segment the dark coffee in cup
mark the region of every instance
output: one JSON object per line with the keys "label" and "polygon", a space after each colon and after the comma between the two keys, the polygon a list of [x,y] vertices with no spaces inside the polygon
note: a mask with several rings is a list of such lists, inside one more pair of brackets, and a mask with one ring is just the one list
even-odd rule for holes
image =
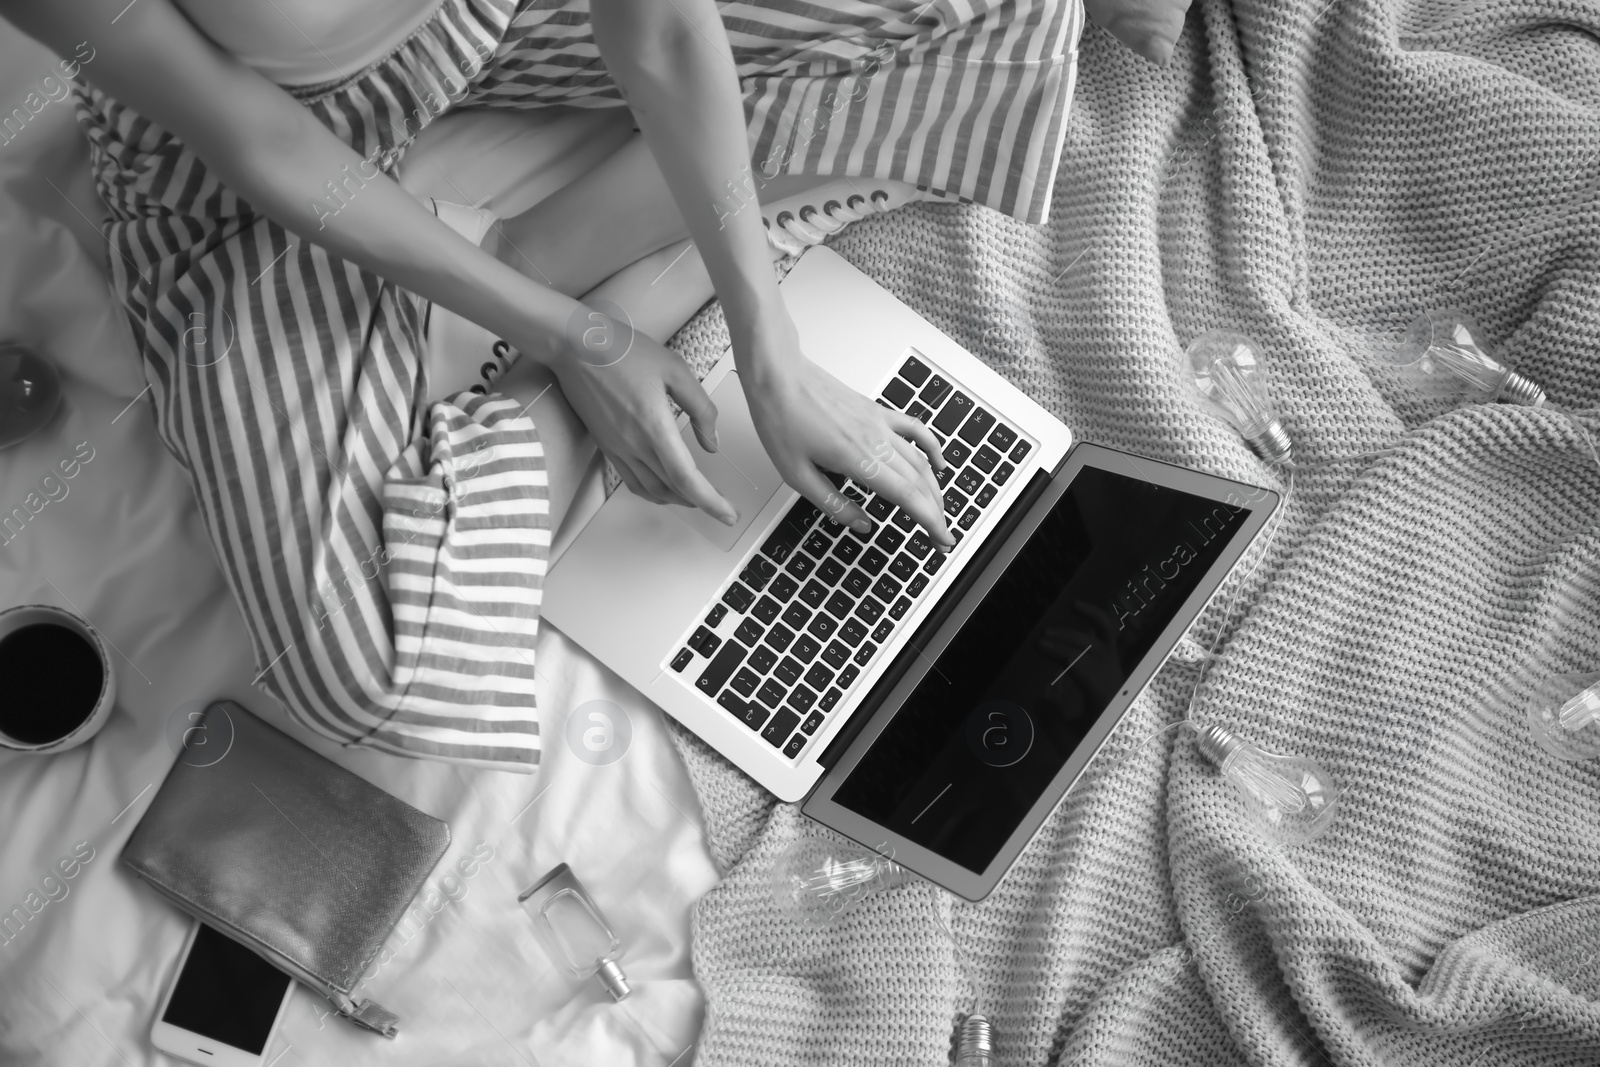
{"label": "dark coffee in cup", "polygon": [[26,746],[52,744],[81,727],[98,708],[106,678],[99,651],[86,637],[69,627],[46,621],[22,626],[0,637],[0,734]]}

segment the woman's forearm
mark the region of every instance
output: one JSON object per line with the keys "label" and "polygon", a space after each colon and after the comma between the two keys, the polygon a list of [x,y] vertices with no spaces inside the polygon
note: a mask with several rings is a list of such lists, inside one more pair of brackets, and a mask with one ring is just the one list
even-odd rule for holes
{"label": "woman's forearm", "polygon": [[671,191],[720,298],[743,375],[759,377],[764,368],[746,364],[770,347],[750,344],[761,331],[787,324],[753,192],[746,120],[732,51],[713,0],[592,0],[593,33],[611,75],[621,87]]}
{"label": "woman's forearm", "polygon": [[247,144],[213,167],[222,179],[264,215],[301,237],[390,281],[471,320],[516,344],[523,354],[547,363],[557,356],[567,321],[578,302],[524,276],[451,230],[396,183],[327,132],[309,114],[301,111],[302,131],[276,146]]}
{"label": "woman's forearm", "polygon": [[113,98],[175,134],[225,184],[266,217],[336,255],[482,325],[542,362],[555,357],[576,302],[527,278],[462,238],[315,120],[292,96],[211,43],[167,0],[149,0],[130,6],[123,0],[84,0],[71,4],[0,0],[0,15],[60,54],[70,53],[84,23],[116,24],[115,31],[96,39],[96,60],[83,75]]}

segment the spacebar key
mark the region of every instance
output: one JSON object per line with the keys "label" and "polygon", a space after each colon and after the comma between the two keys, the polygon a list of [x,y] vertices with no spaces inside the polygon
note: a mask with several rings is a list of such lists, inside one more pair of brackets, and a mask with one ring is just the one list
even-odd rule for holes
{"label": "spacebar key", "polygon": [[723,646],[696,680],[696,686],[710,696],[715,696],[742,661],[746,653],[746,649],[736,641],[730,639],[725,642]]}

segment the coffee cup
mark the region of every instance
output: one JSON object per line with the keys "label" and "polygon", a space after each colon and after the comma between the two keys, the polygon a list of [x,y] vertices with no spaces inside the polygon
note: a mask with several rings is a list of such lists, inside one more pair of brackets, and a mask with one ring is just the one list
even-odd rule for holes
{"label": "coffee cup", "polygon": [[94,737],[109,716],[116,697],[115,675],[107,643],[86,620],[69,611],[49,605],[23,605],[0,612],[0,749],[36,754],[51,754],[74,747]]}

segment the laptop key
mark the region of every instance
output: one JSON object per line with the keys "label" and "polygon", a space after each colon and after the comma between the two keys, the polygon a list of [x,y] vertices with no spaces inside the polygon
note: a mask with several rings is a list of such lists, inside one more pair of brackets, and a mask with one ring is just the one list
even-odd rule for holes
{"label": "laptop key", "polygon": [[709,696],[714,695],[720,690],[743,660],[746,654],[746,649],[736,641],[730,640],[724,643],[721,649],[701,673],[695,683],[698,688]]}
{"label": "laptop key", "polygon": [[959,515],[968,502],[968,498],[956,488],[946,489],[944,496],[944,509],[947,514],[953,517]]}
{"label": "laptop key", "polygon": [[783,622],[791,628],[798,631],[804,628],[811,616],[812,611],[800,603],[791,603],[784,611],[782,615]]}
{"label": "laptop key", "polygon": [[742,613],[746,611],[754,601],[754,594],[748,589],[736,581],[724,593],[721,599],[736,611]]}
{"label": "laptop key", "polygon": [[804,685],[797,685],[789,694],[786,701],[787,705],[802,714],[807,713],[815,703],[818,695]]}
{"label": "laptop key", "polygon": [[819,531],[813,531],[803,545],[804,551],[819,559],[826,554],[831,544],[828,538]]}
{"label": "laptop key", "polygon": [[757,698],[770,708],[775,708],[783,698],[785,691],[783,687],[769,678],[762,686],[757,694]]}
{"label": "laptop key", "polygon": [[994,483],[998,485],[1004,485],[1015,469],[1010,462],[1000,463],[1000,465],[991,476]]}
{"label": "laptop key", "polygon": [[1017,435],[1010,427],[1003,423],[999,423],[990,434],[989,439],[998,450],[1005,452],[1010,448],[1016,439]]}
{"label": "laptop key", "polygon": [[889,566],[889,573],[902,581],[909,580],[916,572],[918,564],[916,560],[906,553],[902,551]]}
{"label": "laptop key", "polygon": [[995,417],[985,409],[978,407],[961,427],[958,433],[960,438],[975,446],[982,441],[996,421]]}
{"label": "laptop key", "polygon": [[738,576],[740,581],[750,588],[758,592],[764,588],[770,576],[764,576],[751,565],[742,570]]}
{"label": "laptop key", "polygon": [[972,465],[986,474],[991,472],[1000,461],[1000,454],[985,444],[984,446],[979,447],[972,460]]}
{"label": "laptop key", "polygon": [[771,720],[763,730],[760,736],[775,747],[781,747],[801,720],[799,715],[786,710],[779,710],[773,716]]}
{"label": "laptop key", "polygon": [[830,615],[819,611],[812,619],[806,631],[819,640],[827,641],[837,629],[838,623]]}
{"label": "laptop key", "polygon": [[915,397],[915,391],[912,386],[901,379],[897,378],[890,381],[882,390],[882,395],[895,409],[902,409]]}
{"label": "laptop key", "polygon": [[841,585],[841,589],[847,590],[857,597],[862,596],[870,586],[871,578],[859,569],[853,568],[845,577]]}
{"label": "laptop key", "polygon": [[923,559],[932,549],[932,543],[928,540],[924,531],[919,529],[912,534],[907,543],[906,550],[917,560]]}
{"label": "laptop key", "polygon": [[784,567],[786,573],[796,579],[804,580],[815,567],[815,563],[806,553],[795,553]]}
{"label": "laptop key", "polygon": [[809,634],[800,634],[790,650],[790,654],[797,658],[803,663],[810,663],[821,649],[821,642]]}
{"label": "laptop key", "polygon": [[785,651],[794,638],[794,633],[782,623],[775,623],[767,633],[764,642],[780,653]]}
{"label": "laptop key", "polygon": [[775,563],[783,563],[798,545],[804,533],[804,528],[797,530],[793,528],[785,521],[780,524],[762,545],[761,551]]}
{"label": "laptop key", "polygon": [[873,641],[881,643],[890,635],[893,629],[893,622],[889,619],[883,619],[874,630],[871,636]]}
{"label": "laptop key", "polygon": [[811,579],[799,592],[799,599],[812,608],[819,608],[827,598],[828,588],[815,579]]}
{"label": "laptop key", "polygon": [[901,583],[889,575],[881,575],[873,586],[871,591],[878,599],[887,603],[893,602],[894,598],[898,595],[902,587]]}
{"label": "laptop key", "polygon": [[875,576],[882,571],[889,561],[889,557],[881,551],[874,547],[866,550],[857,565],[870,575]]}
{"label": "laptop key", "polygon": [[983,477],[977,470],[969,468],[960,472],[955,481],[955,488],[966,495],[971,496],[983,485]]}
{"label": "laptop key", "polygon": [[677,654],[671,662],[671,666],[674,671],[682,672],[685,668],[693,659],[693,652],[687,648],[683,648]]}
{"label": "laptop key", "polygon": [[1018,441],[1009,454],[1010,460],[1014,463],[1020,463],[1027,455],[1031,449],[1030,443],[1026,441]]}
{"label": "laptop key", "polygon": [[932,416],[932,411],[920,402],[913,402],[906,410],[907,414],[926,424]]}
{"label": "laptop key", "polygon": [[752,696],[760,682],[760,676],[753,671],[748,666],[741,669],[734,675],[729,684],[733,690],[746,697]]}
{"label": "laptop key", "polygon": [[[759,731],[771,713],[755,702],[746,700],[739,700],[737,709],[726,703],[722,706],[728,708],[744,725],[753,730]],[[724,692],[723,697],[730,697],[730,700],[738,700]]]}
{"label": "laptop key", "polygon": [[859,667],[851,665],[844,668],[838,677],[837,682],[839,686],[847,688],[858,677],[860,672]]}
{"label": "laptop key", "polygon": [[753,648],[749,655],[748,663],[752,670],[760,674],[768,672],[777,661],[777,655],[770,649],[763,645]]}
{"label": "laptop key", "polygon": [[855,482],[849,482],[843,487],[842,492],[846,497],[859,504],[864,504],[866,500],[866,493]]}
{"label": "laptop key", "polygon": [[959,440],[953,438],[946,446],[942,453],[947,462],[957,467],[962,466],[971,454],[971,449]]}
{"label": "laptop key", "polygon": [[804,733],[795,733],[784,747],[783,752],[786,757],[792,759],[796,758],[804,748],[808,738]]}
{"label": "laptop key", "polygon": [[981,508],[987,507],[997,494],[997,489],[992,485],[985,485],[979,492],[974,499],[975,504]]}
{"label": "laptop key", "polygon": [[817,573],[818,578],[829,586],[837,585],[846,572],[846,567],[836,559],[830,557],[822,562]]}
{"label": "laptop key", "polygon": [[814,734],[816,730],[825,720],[823,714],[819,711],[815,711],[810,714],[801,727],[801,732],[805,735],[810,735]]}
{"label": "laptop key", "polygon": [[840,631],[840,638],[852,648],[857,647],[866,637],[868,632],[864,624],[853,617],[844,621]]}
{"label": "laptop key", "polygon": [[781,603],[786,602],[793,598],[799,588],[799,584],[794,578],[787,574],[779,574],[772,581],[768,588],[768,593],[775,599]]}
{"label": "laptop key", "polygon": [[902,619],[911,606],[911,601],[909,597],[902,596],[889,608],[889,615],[891,619],[896,620]]}
{"label": "laptop key", "polygon": [[976,403],[963,392],[956,392],[940,410],[932,424],[933,428],[947,435],[953,433],[973,409]]}
{"label": "laptop key", "polygon": [[854,600],[840,591],[835,591],[826,604],[827,611],[838,618],[842,619],[847,616],[854,606]]}
{"label": "laptop key", "polygon": [[822,519],[818,529],[828,538],[835,538],[846,528],[834,518],[830,516]]}
{"label": "laptop key", "polygon": [[785,655],[774,670],[773,677],[787,686],[792,686],[801,678],[803,669],[802,665],[791,657]]}
{"label": "laptop key", "polygon": [[979,518],[981,514],[977,506],[969,506],[958,521],[958,525],[963,529],[970,530]]}
{"label": "laptop key", "polygon": [[907,588],[907,592],[910,596],[915,597],[919,595],[929,584],[929,580],[926,575],[919,574],[912,579]]}
{"label": "laptop key", "polygon": [[900,369],[899,374],[914,386],[921,386],[930,374],[929,368],[921,361],[914,356],[908,358]]}
{"label": "laptop key", "polygon": [[708,658],[712,657],[722,640],[704,626],[699,626],[687,641],[688,645]]}
{"label": "laptop key", "polygon": [[875,534],[878,528],[878,524],[869,519],[868,522],[868,530],[864,533],[858,531],[852,528],[850,532],[852,537],[861,542],[867,542],[871,540]]}
{"label": "laptop key", "polygon": [[864,666],[870,661],[872,656],[877,650],[877,646],[872,641],[867,641],[857,651],[854,657],[854,661],[857,665]]}
{"label": "laptop key", "polygon": [[815,690],[824,690],[833,680],[834,672],[822,663],[816,663],[811,666],[804,677],[805,682]]}
{"label": "laptop key", "polygon": [[894,509],[893,503],[882,497],[876,495],[871,498],[865,507],[869,515],[880,522],[888,520]]}
{"label": "laptop key", "polygon": [[851,538],[842,538],[833,545],[832,554],[846,564],[852,563],[861,552],[861,545]]}
{"label": "laptop key", "polygon": [[843,668],[848,662],[850,655],[850,648],[838,640],[833,640],[822,653],[822,659],[835,669]]}
{"label": "laptop key", "polygon": [[953,389],[950,383],[945,380],[939,375],[935,374],[925,383],[917,397],[931,408],[937,409],[942,405]]}
{"label": "laptop key", "polygon": [[715,628],[727,614],[727,606],[722,604],[716,604],[706,616],[705,623],[707,627]]}
{"label": "laptop key", "polygon": [[924,564],[924,570],[931,574],[937,572],[947,558],[946,554],[939,551],[935,551]]}
{"label": "laptop key", "polygon": [[821,698],[818,704],[818,710],[821,712],[829,712],[835,706],[842,695],[841,691],[836,688],[830,688]]}
{"label": "laptop key", "polygon": [[764,627],[754,620],[746,618],[739,625],[734,635],[748,646],[754,646],[759,640],[764,631]]}
{"label": "laptop key", "polygon": [[869,625],[877,621],[882,615],[885,609],[883,604],[871,596],[867,596],[856,606],[855,615],[861,618]]}
{"label": "laptop key", "polygon": [[897,551],[904,542],[905,536],[902,532],[890,526],[885,526],[879,533],[874,542],[878,547],[891,556]]}
{"label": "laptop key", "polygon": [[781,605],[770,596],[763,594],[752,608],[750,614],[764,624],[771,624],[778,616],[781,610]]}
{"label": "laptop key", "polygon": [[907,512],[903,509],[897,509],[891,520],[893,526],[902,531],[910,531],[915,524],[915,519]]}

